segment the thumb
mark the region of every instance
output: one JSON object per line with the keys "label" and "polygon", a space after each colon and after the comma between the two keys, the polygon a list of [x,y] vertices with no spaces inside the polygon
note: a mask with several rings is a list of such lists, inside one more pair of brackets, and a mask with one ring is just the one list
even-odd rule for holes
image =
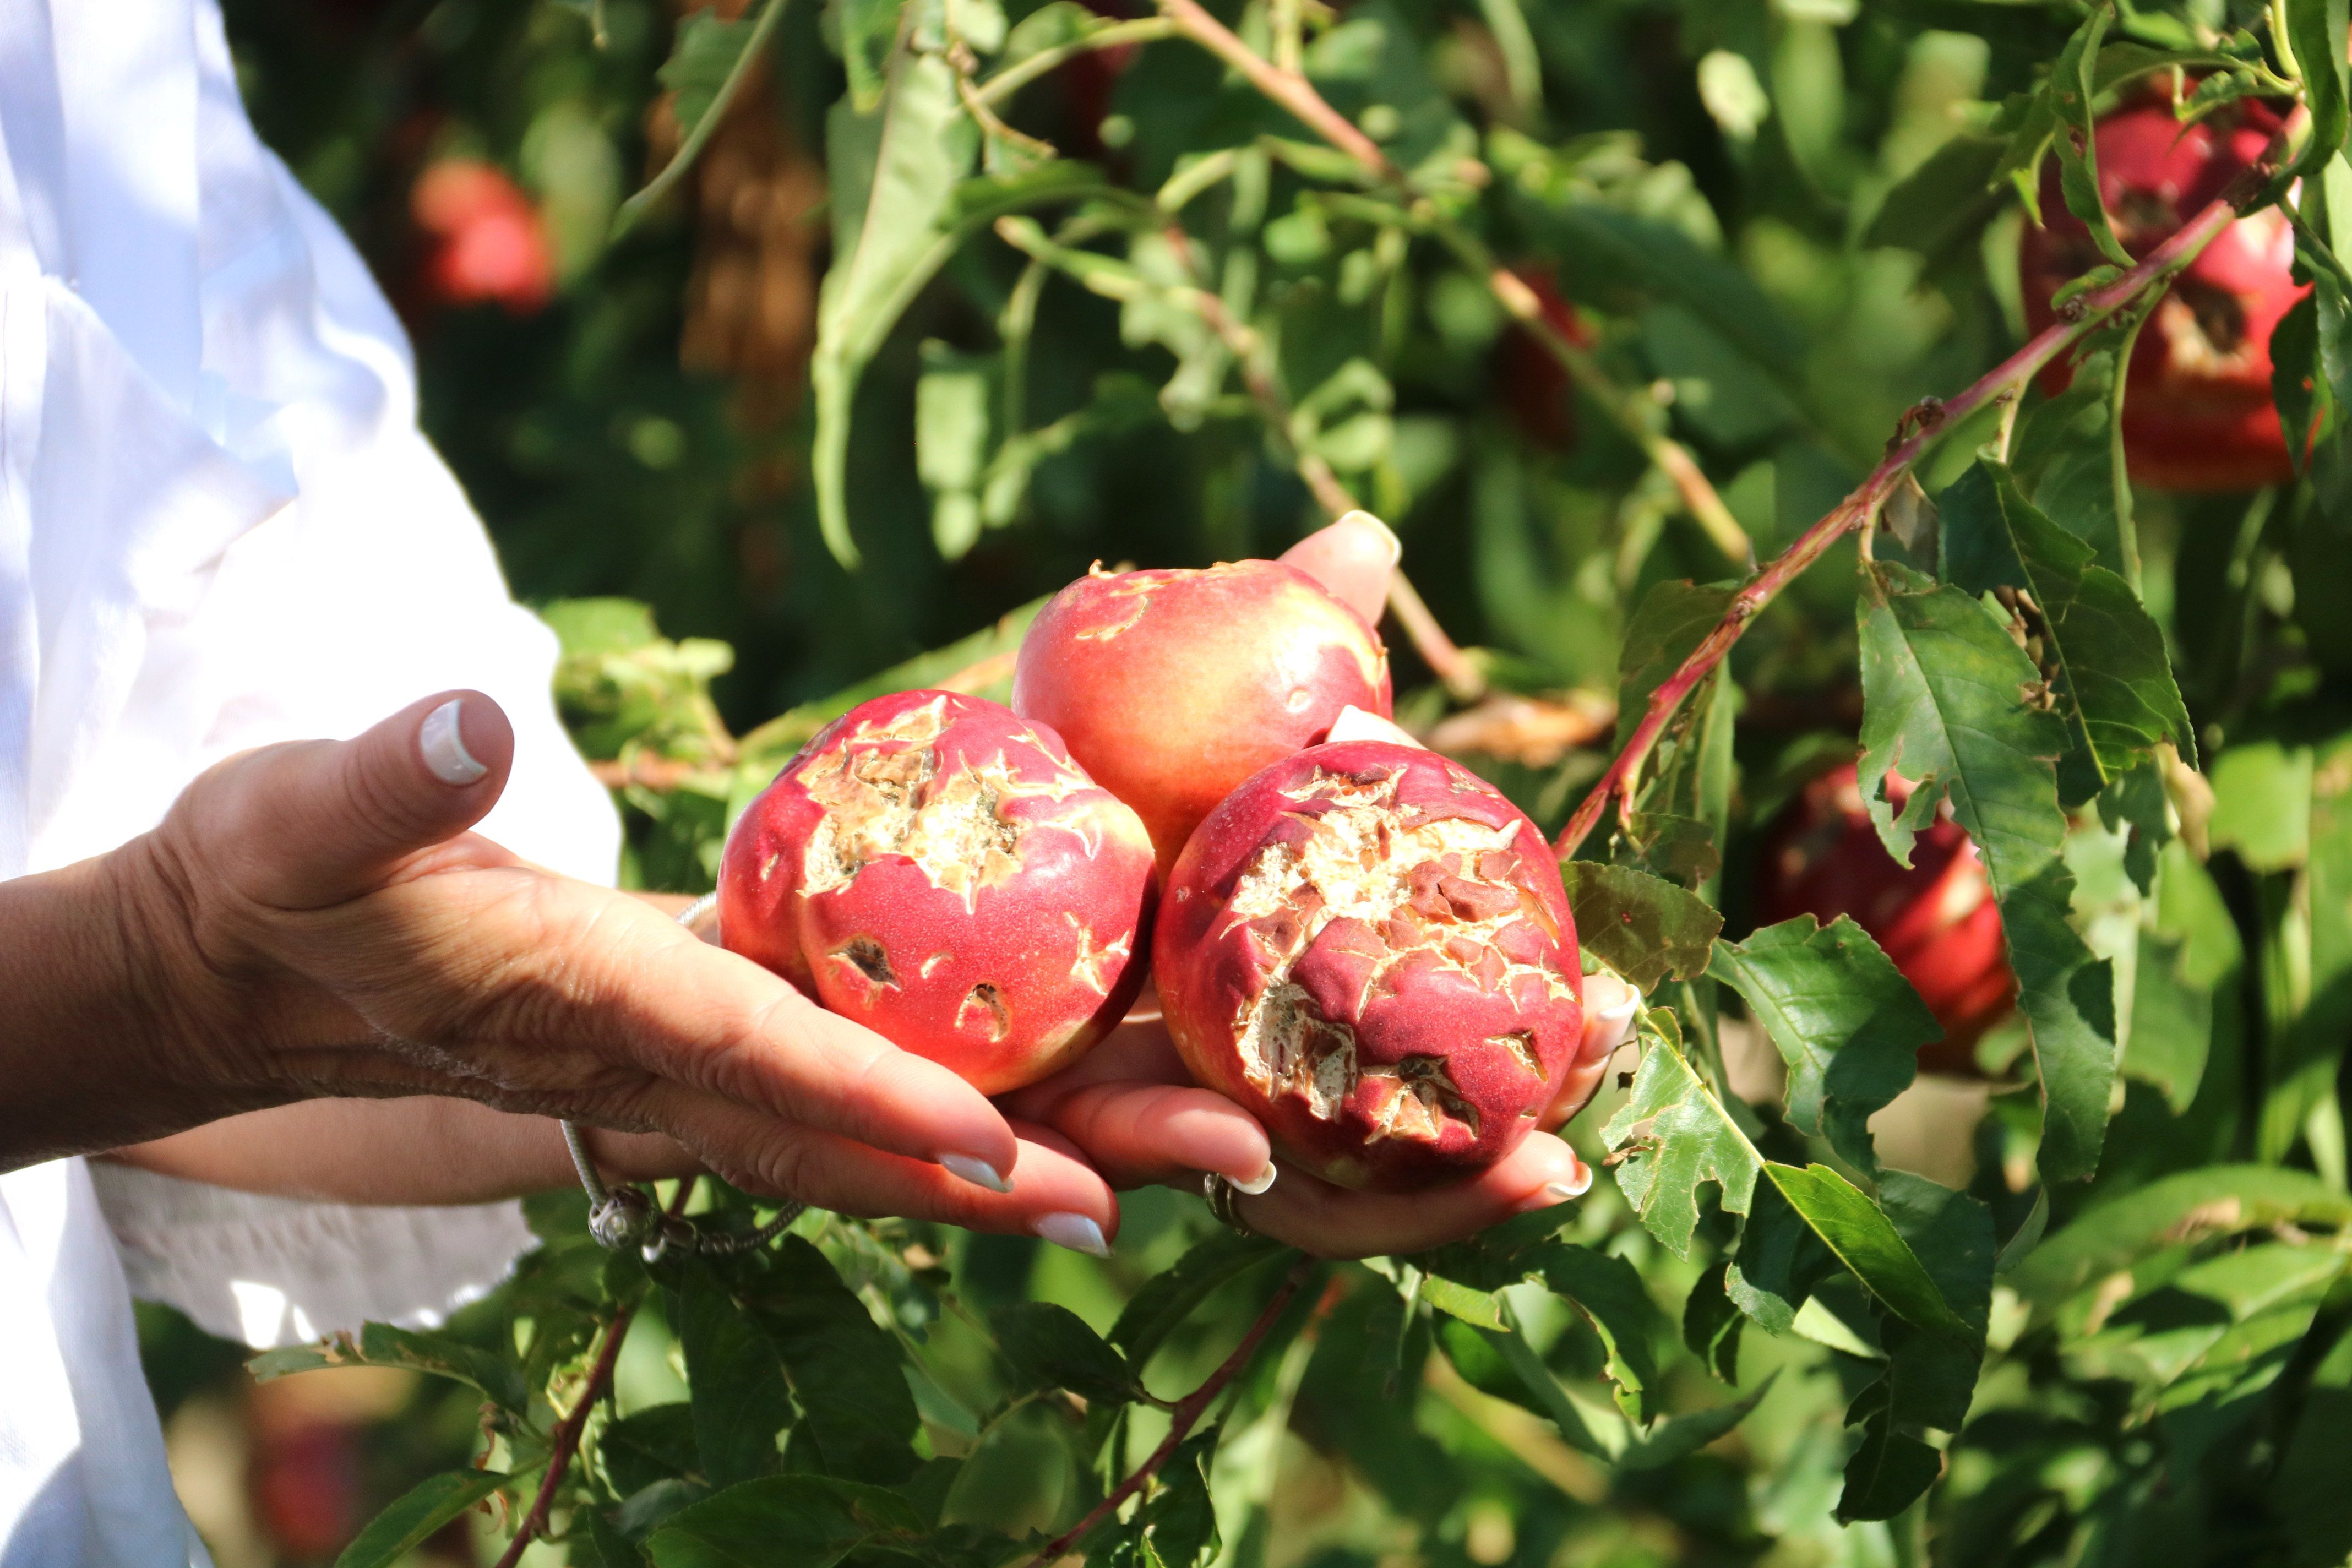
{"label": "thumb", "polygon": [[1286,550],[1278,559],[1317,579],[1330,593],[1377,626],[1386,603],[1391,575],[1401,557],[1402,545],[1392,531],[1374,515],[1360,510],[1351,511]]}
{"label": "thumb", "polygon": [[284,909],[320,909],[380,887],[404,859],[465,832],[488,812],[504,789],[514,752],[511,725],[496,701],[478,691],[455,691],[423,699],[348,742],[299,742],[268,747],[236,759],[198,782],[202,799],[190,802],[206,858],[224,879],[254,900]]}

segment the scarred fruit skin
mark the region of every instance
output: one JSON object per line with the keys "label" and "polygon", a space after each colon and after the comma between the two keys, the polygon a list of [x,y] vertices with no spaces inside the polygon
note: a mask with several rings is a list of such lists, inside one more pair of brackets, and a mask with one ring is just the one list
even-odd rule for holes
{"label": "scarred fruit skin", "polygon": [[[2182,272],[2139,334],[2127,370],[2122,436],[2129,475],[2133,482],[2189,492],[2246,489],[2290,480],[2294,472],[2272,393],[2271,339],[2278,322],[2308,289],[2293,282],[2294,233],[2284,213],[2269,207],[2231,223]],[[2166,97],[2152,92],[2101,119],[2095,132],[2101,199],[2126,251],[2143,258],[2215,198],[2263,153],[2282,122],[2276,109],[2260,100],[2242,100],[2193,125],[2182,126]],[[2060,287],[2104,260],[2084,225],[2065,209],[2055,157],[2046,165],[2040,199],[2043,227],[2026,225],[2021,239],[2021,279],[2029,328],[2037,334],[2058,321],[2050,300]],[[2062,360],[2044,372],[2043,387],[2053,394],[2069,384],[2072,368]]]}
{"label": "scarred fruit skin", "polygon": [[1013,691],[1014,711],[1056,731],[1091,776],[1137,812],[1152,837],[1163,879],[1195,826],[1227,795],[1261,768],[1320,739],[1343,709],[1351,705],[1387,717],[1392,707],[1386,652],[1371,626],[1304,572],[1279,563],[1253,559],[1199,570],[1096,571],[1066,587],[1037,615],[1018,651]]}
{"label": "scarred fruit skin", "polygon": [[1582,1022],[1578,939],[1555,862],[1538,828],[1504,797],[1460,765],[1426,750],[1368,740],[1319,746],[1278,762],[1245,782],[1197,830],[1169,882],[1154,944],[1154,971],[1169,1030],[1195,1078],[1253,1112],[1288,1162],[1341,1186],[1415,1192],[1469,1177],[1505,1157],[1538,1122],[1580,1043]]}
{"label": "scarred fruit skin", "polygon": [[818,734],[740,816],[725,845],[718,881],[722,943],[781,974],[824,1005],[996,1094],[1034,1081],[1075,1058],[1122,1018],[1141,984],[1154,893],[1151,846],[1137,816],[1087,776],[1055,733],[983,699],[922,689],[876,699],[851,710]]}
{"label": "scarred fruit skin", "polygon": [[[1768,925],[1808,912],[1825,924],[1841,913],[1851,916],[1881,947],[1937,1016],[1946,1037],[1920,1049],[1920,1066],[1927,1071],[1979,1077],[1972,1052],[1975,1042],[2012,1007],[2016,985],[2006,958],[1998,908],[1974,845],[1945,808],[1916,837],[1908,870],[1885,851],[1863,802],[1853,764],[1846,764],[1811,779],[1768,834],[1759,883],[1758,919]],[[1898,805],[1909,796],[1910,785],[1890,774],[1887,794]]]}

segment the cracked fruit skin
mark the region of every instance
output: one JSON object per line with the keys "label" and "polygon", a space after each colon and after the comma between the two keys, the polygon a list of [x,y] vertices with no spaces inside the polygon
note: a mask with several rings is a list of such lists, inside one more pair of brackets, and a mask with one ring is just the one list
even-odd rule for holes
{"label": "cracked fruit skin", "polygon": [[1193,830],[1221,801],[1264,766],[1318,741],[1346,706],[1390,716],[1392,699],[1385,650],[1371,626],[1304,572],[1276,562],[1251,560],[1199,570],[1096,571],[1066,587],[1038,614],[1018,650],[1013,692],[1013,710],[1058,731],[1093,778],[1136,810],[1153,839],[1163,880]]}
{"label": "cracked fruit skin", "polygon": [[1315,747],[1265,768],[1217,807],[1191,839],[1168,885],[1155,937],[1154,970],[1169,1029],[1194,1077],[1256,1115],[1287,1162],[1343,1187],[1417,1192],[1469,1177],[1503,1158],[1537,1125],[1577,1052],[1582,1027],[1578,940],[1557,867],[1540,830],[1501,795],[1455,763],[1427,751],[1378,741]]}
{"label": "cracked fruit skin", "polygon": [[[2139,333],[2127,370],[2122,437],[2132,482],[2183,491],[2231,491],[2291,481],[2294,474],[2272,392],[2271,340],[2278,322],[2309,289],[2293,281],[2294,232],[2284,213],[2270,207],[2232,222],[2182,271]],[[2261,100],[2242,100],[2193,125],[2182,126],[2164,96],[2150,94],[2101,119],[2095,132],[2100,198],[2126,252],[2140,258],[2169,237],[2257,160],[2282,123],[2277,110]],[[2085,225],[2064,208],[2055,157],[2045,167],[2040,199],[2044,226],[2025,226],[2021,241],[2021,282],[2029,329],[2037,334],[2059,320],[2050,301],[2059,287],[2104,261]],[[2043,390],[2053,395],[2069,384],[2073,368],[2062,359],[2043,373]]]}
{"label": "cracked fruit skin", "polygon": [[[1874,940],[1934,1014],[1946,1037],[1921,1048],[1918,1060],[1923,1070],[1964,1077],[1981,1076],[1972,1053],[1975,1044],[2013,1005],[2016,985],[2006,957],[1998,908],[1977,849],[1944,806],[1915,839],[1908,870],[1886,851],[1862,800],[1855,766],[1848,763],[1811,779],[1767,835],[1758,891],[1758,919],[1766,925],[1809,913],[1823,923],[1845,913]],[[1890,773],[1887,793],[1898,808],[1909,796],[1910,785]]]}
{"label": "cracked fruit skin", "polygon": [[983,699],[919,689],[879,698],[856,707],[817,735],[743,813],[726,842],[718,879],[721,942],[781,974],[827,1007],[945,1067],[992,1095],[1034,1082],[1077,1058],[1125,1015],[1141,984],[1154,892],[1151,845],[1137,815],[1087,777],[1055,733]]}

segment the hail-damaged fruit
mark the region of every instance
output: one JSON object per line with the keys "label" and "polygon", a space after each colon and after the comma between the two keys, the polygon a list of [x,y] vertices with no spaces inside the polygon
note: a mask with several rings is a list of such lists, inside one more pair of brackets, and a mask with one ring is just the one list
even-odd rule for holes
{"label": "hail-damaged fruit", "polygon": [[1253,1111],[1290,1162],[1344,1186],[1411,1192],[1466,1177],[1501,1159],[1538,1123],[1577,1047],[1582,1027],[1577,939],[1557,867],[1538,827],[1498,793],[1452,761],[1418,748],[1365,740],[1316,747],[1265,768],[1223,803],[1192,837],[1167,888],[1154,945],[1154,969],[1169,1028],[1194,1077]]}
{"label": "hail-damaged fruit", "polygon": [[[2126,373],[2121,435],[2129,476],[2135,483],[2189,491],[2237,490],[2291,481],[2294,473],[2273,395],[2272,335],[2308,287],[2293,280],[2296,240],[2285,214],[2267,207],[2229,224],[2183,270],[2139,331]],[[2095,134],[2100,198],[2127,254],[2144,258],[2262,157],[2284,121],[2276,107],[2258,100],[2241,100],[2192,124],[2181,123],[2164,91],[2146,91],[2099,121]],[[2064,207],[2057,159],[2045,166],[2040,199],[2043,226],[2026,226],[2020,239],[2022,290],[2029,328],[2038,333],[2058,320],[2052,298],[2063,285],[2104,261],[2086,226]],[[2069,384],[2072,367],[2061,360],[2043,374],[2044,389],[2054,394]]]}
{"label": "hail-damaged fruit", "polygon": [[1055,729],[1095,779],[1137,811],[1152,839],[1164,877],[1198,823],[1260,768],[1320,740],[1344,708],[1352,705],[1386,717],[1392,700],[1385,650],[1370,625],[1305,572],[1279,563],[1254,559],[1196,570],[1094,571],[1058,593],[1032,623],[1017,656],[1013,693],[1014,711]]}
{"label": "hail-damaged fruit", "polygon": [[[1811,778],[1766,836],[1758,887],[1758,915],[1767,924],[1810,913],[1823,923],[1847,914],[1875,941],[1935,1015],[1945,1037],[1920,1048],[1919,1063],[1927,1071],[1979,1077],[1972,1047],[2011,1008],[2016,988],[1990,885],[1972,841],[1943,805],[1915,838],[1908,869],[1898,864],[1883,845],[1863,803],[1855,766],[1847,764]],[[1910,796],[1911,785],[1890,773],[1886,791],[1898,810]]]}
{"label": "hail-damaged fruit", "polygon": [[741,816],[726,843],[718,880],[721,942],[789,979],[827,1007],[948,1067],[989,1094],[1031,1083],[1074,1059],[1122,1017],[1140,985],[1154,885],[1150,843],[1135,814],[1087,776],[1055,733],[983,699],[919,689],[859,705],[817,735]]}

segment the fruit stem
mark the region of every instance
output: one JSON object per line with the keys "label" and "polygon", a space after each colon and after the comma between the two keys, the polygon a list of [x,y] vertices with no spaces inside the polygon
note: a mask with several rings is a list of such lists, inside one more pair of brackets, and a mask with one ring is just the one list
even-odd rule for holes
{"label": "fruit stem", "polygon": [[1749,624],[1780,593],[1851,529],[1870,526],[1887,496],[1934,441],[2004,393],[2018,396],[2041,369],[2113,312],[2137,299],[2149,286],[2166,283],[2238,216],[2238,202],[2252,200],[2272,159],[2268,153],[2236,183],[2130,269],[2107,285],[2077,297],[2075,319],[2055,322],[1967,389],[1946,401],[1926,400],[1905,416],[1882,461],[1855,489],[1739,589],[1720,622],[1675,671],[1653,692],[1643,716],[1625,745],[1552,845],[1559,859],[1571,859],[1598,824],[1612,797],[1626,788],[1682,700],[1717,668]]}
{"label": "fruit stem", "polygon": [[1171,1457],[1223,1389],[1250,1363],[1258,1346],[1314,1267],[1312,1259],[1302,1258],[1296,1263],[1234,1352],[1192,1392],[1174,1405],[1167,1436],[1142,1464],[1077,1523],[1031,1558],[1024,1568],[1040,1568],[1055,1562],[1149,1483]]}
{"label": "fruit stem", "polygon": [[[1522,280],[1496,262],[1483,243],[1444,215],[1428,210],[1415,215],[1421,225],[1483,279],[1499,304],[1553,356],[1574,381],[1589,393],[1674,486],[1686,508],[1718,549],[1736,563],[1753,570],[1756,560],[1751,542],[1685,447],[1656,427],[1651,398],[1620,385],[1544,315],[1540,302]],[[1282,68],[1259,55],[1193,0],[1159,0],[1160,10],[1175,29],[1227,62],[1261,91],[1357,163],[1378,182],[1404,185],[1406,176],[1367,135],[1331,106],[1299,71]]]}

